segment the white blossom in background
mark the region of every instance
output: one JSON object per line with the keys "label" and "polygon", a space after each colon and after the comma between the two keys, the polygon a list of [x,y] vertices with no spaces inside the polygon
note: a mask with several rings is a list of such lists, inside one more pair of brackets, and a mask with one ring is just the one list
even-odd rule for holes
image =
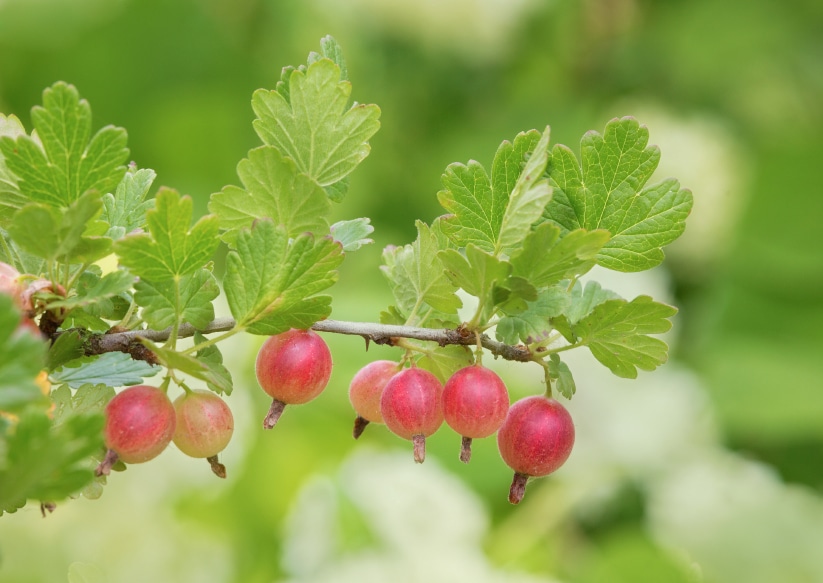
{"label": "white blossom in background", "polygon": [[314,0],[315,5],[325,13],[331,15],[335,21],[352,24],[359,30],[366,28],[392,33],[415,42],[434,51],[451,53],[470,61],[492,62],[503,58],[507,51],[508,44],[529,12],[541,4],[536,0],[452,0],[445,2],[441,0],[417,0],[413,2],[401,0],[349,0],[345,2],[334,0]]}
{"label": "white blossom in background", "polygon": [[[456,477],[443,470],[432,456],[423,465],[413,464],[407,454],[376,452],[367,448],[361,448],[344,462],[337,478],[315,477],[306,484],[296,500],[286,524],[283,567],[293,578],[291,582],[344,583],[553,583],[551,579],[499,570],[491,565],[482,550],[481,542],[490,524],[483,503]],[[339,507],[344,501],[355,508],[376,542],[367,548],[354,551],[335,550],[342,548]]]}

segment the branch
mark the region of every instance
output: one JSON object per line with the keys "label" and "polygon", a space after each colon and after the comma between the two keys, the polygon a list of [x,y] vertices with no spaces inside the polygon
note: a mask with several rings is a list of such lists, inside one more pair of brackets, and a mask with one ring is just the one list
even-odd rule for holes
{"label": "branch", "polygon": [[[407,338],[435,342],[441,346],[452,345],[476,345],[475,335],[464,328],[450,329],[437,329],[332,320],[321,320],[311,327],[316,331],[361,336],[367,343],[372,342],[377,344],[394,345],[397,338]],[[170,328],[163,330],[137,330],[96,335],[91,337],[86,349],[86,355],[117,351],[133,354],[137,347],[144,348],[138,341],[139,336],[156,342],[168,339],[170,332]],[[496,341],[484,334],[481,337],[482,346],[495,355],[508,360],[524,362],[532,360],[531,352],[523,345],[513,346]],[[205,334],[231,330],[237,324],[232,318],[218,318],[198,332]],[[189,324],[182,324],[178,332],[178,338],[193,336],[196,330]]]}

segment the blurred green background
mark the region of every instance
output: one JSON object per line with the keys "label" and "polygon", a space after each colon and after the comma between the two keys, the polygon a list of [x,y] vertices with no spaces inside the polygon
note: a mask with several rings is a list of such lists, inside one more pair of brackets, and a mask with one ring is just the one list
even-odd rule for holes
{"label": "blurred green background", "polygon": [[[583,355],[570,359],[579,392],[569,405],[578,428],[578,443],[568,464],[551,478],[533,481],[521,507],[505,501],[510,477],[491,439],[479,444],[468,468],[457,461],[458,438],[446,427],[431,439],[426,464],[413,465],[409,445],[372,426],[355,445],[346,390],[352,374],[371,359],[396,357],[390,350],[373,346],[367,354],[358,338],[328,337],[336,364],[330,388],[312,405],[293,407],[271,434],[258,429],[267,405],[251,370],[258,339],[242,339],[224,349],[238,385],[230,399],[239,427],[225,457],[230,479],[215,480],[205,464],[170,449],[154,462],[112,477],[101,500],[65,503],[44,521],[34,506],[0,519],[0,582],[67,581],[386,581],[488,581],[792,583],[823,582],[823,247],[817,234],[823,217],[823,4],[817,0],[704,0],[682,1],[620,0],[348,0],[0,0],[0,112],[17,114],[30,129],[29,111],[53,81],[68,80],[91,102],[96,127],[113,123],[128,129],[132,160],[159,173],[157,182],[193,196],[204,214],[209,194],[237,181],[234,166],[258,142],[251,126],[250,94],[258,87],[273,88],[283,65],[302,63],[325,33],[342,43],[356,100],[382,107],[382,127],[335,218],[372,217],[375,244],[347,258],[335,289],[334,318],[373,321],[391,299],[377,268],[383,246],[411,241],[414,217],[429,221],[440,213],[435,197],[445,165],[473,158],[488,164],[498,144],[523,130],[551,125],[553,140],[575,147],[582,134],[616,116],[634,115],[664,152],[658,177],[674,176],[694,192],[695,206],[684,237],[669,248],[662,268],[628,276],[597,271],[593,277],[627,297],[646,292],[678,306],[670,364],[635,381],[620,381]],[[538,371],[499,364],[514,399],[540,391]]]}

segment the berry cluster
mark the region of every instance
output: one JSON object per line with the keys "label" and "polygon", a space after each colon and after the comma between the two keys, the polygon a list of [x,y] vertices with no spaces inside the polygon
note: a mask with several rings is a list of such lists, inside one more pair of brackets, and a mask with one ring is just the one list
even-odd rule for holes
{"label": "berry cluster", "polygon": [[[478,364],[460,369],[451,376],[444,386],[433,373],[413,365],[407,368],[396,362],[379,360],[364,366],[352,379],[348,394],[356,413],[353,436],[358,439],[369,423],[382,423],[393,433],[413,443],[414,458],[419,464],[425,460],[425,439],[436,432],[444,421],[462,437],[460,461],[470,462],[472,440],[497,434],[498,447],[503,460],[515,472],[508,501],[516,505],[523,498],[528,478],[548,475],[560,467],[569,457],[574,441],[574,427],[570,414],[558,401],[543,395],[527,397],[510,405],[506,386],[496,373]],[[256,360],[257,377],[262,389],[274,399],[263,428],[272,429],[286,405],[306,403],[318,396],[328,383],[332,366],[331,355],[325,342],[313,330],[291,330],[265,340]]]}
{"label": "berry cluster", "polygon": [[108,475],[115,462],[142,463],[155,458],[172,442],[186,455],[197,458],[206,458],[211,465],[213,473],[225,479],[225,468],[216,457],[228,444],[233,433],[234,423],[231,411],[224,401],[214,393],[204,390],[188,390],[172,403],[164,390],[153,386],[139,385],[125,388],[109,402],[105,410],[106,420],[104,431],[107,454],[96,470],[97,475]]}

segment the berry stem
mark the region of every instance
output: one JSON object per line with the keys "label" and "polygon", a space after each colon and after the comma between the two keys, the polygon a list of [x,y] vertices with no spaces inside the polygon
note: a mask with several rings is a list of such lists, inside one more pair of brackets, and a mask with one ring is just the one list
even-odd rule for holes
{"label": "berry stem", "polygon": [[359,415],[357,415],[354,424],[353,431],[353,435],[354,439],[358,439],[362,434],[366,427],[370,422],[366,419]]}
{"label": "berry stem", "polygon": [[272,429],[277,423],[286,405],[284,402],[274,398],[272,404],[264,420],[263,425],[263,429]]}
{"label": "berry stem", "polygon": [[518,472],[517,471],[514,475],[509,494],[509,502],[512,504],[519,504],[524,497],[527,483],[529,476]]}
{"label": "berry stem", "polygon": [[425,436],[421,434],[417,434],[412,437],[413,446],[414,452],[414,458],[415,462],[419,463],[423,463],[425,459]]}
{"label": "berry stem", "polygon": [[462,440],[460,456],[460,461],[464,463],[469,463],[471,458],[472,453],[471,449],[472,439],[471,437],[462,436]]}

